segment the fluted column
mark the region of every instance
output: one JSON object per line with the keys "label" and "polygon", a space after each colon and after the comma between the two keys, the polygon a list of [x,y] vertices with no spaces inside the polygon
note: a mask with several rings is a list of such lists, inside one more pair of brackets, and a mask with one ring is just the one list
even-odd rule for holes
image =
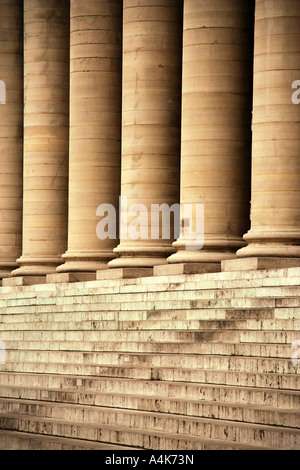
{"label": "fluted column", "polygon": [[[181,191],[180,200],[182,207],[183,226],[181,236],[173,245],[178,251],[167,260],[171,263],[185,263],[189,262],[218,263],[224,259],[234,257],[237,249],[244,245],[242,237],[249,224],[250,174],[251,126],[252,59],[253,23],[253,5],[252,1],[228,0],[184,0],[183,63],[181,179]],[[199,222],[197,227],[197,208],[204,204],[204,244],[202,249],[198,249],[201,245],[201,212],[199,208]],[[190,206],[194,212],[183,210]]]}
{"label": "fluted column", "polygon": [[254,74],[253,131],[251,229],[245,236],[248,246],[237,253],[239,257],[300,257],[300,106],[292,102],[292,95],[295,91],[292,87],[293,82],[300,79],[300,4],[298,0],[272,0],[274,1],[256,0],[255,29]]}
{"label": "fluted column", "polygon": [[0,235],[0,278],[9,276],[12,270],[17,266],[16,259],[20,256],[21,252],[22,206],[22,196],[23,122],[23,17],[22,4],[17,0],[0,0],[0,32],[1,36],[0,47],[0,78],[2,82],[3,102],[0,106]]}
{"label": "fluted column", "polygon": [[23,243],[22,256],[18,261],[20,268],[12,273],[16,275],[42,275],[54,272],[56,267],[61,261],[61,255],[66,250],[67,230],[68,132],[68,99],[69,41],[69,0],[48,0],[44,2],[37,0],[24,0],[24,7],[24,140],[23,223]]}
{"label": "fluted column", "polygon": [[90,0],[86,2],[79,0],[71,0],[71,32],[70,111],[69,218],[68,250],[63,256],[65,263],[58,268],[58,272],[93,271],[107,267],[108,261],[114,258],[113,251],[119,240],[109,238],[102,240],[97,237],[96,230],[98,219],[96,215],[97,207],[103,204],[109,204],[117,209],[120,190],[121,126],[122,50],[122,0]]}
{"label": "fluted column", "polygon": [[[163,238],[161,221],[157,233],[157,239],[151,235],[151,224],[150,213],[152,204],[171,206],[179,201],[180,108],[181,76],[182,1],[178,0],[124,0],[123,15],[123,100],[122,145],[121,194],[126,200],[128,211],[124,210],[122,215],[128,228],[137,225],[136,236],[140,230],[140,237],[134,238],[129,231],[121,233],[120,245],[114,250],[119,258],[109,263],[109,267],[149,267],[166,262],[166,257],[174,251],[171,245],[174,238],[170,229],[170,238]],[[139,208],[135,213],[134,209],[130,215],[130,208],[137,204]]]}

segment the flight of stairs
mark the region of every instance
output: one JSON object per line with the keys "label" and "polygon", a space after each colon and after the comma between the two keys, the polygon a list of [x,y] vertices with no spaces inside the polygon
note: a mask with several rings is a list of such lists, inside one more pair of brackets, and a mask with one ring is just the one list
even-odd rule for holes
{"label": "flight of stairs", "polygon": [[103,280],[66,284],[49,284],[21,287],[0,287],[0,341],[6,351],[0,351],[0,392],[0,449],[81,449],[120,450],[139,449],[162,450],[227,450],[231,449],[300,450],[300,390],[300,361],[291,343],[300,340],[300,268],[290,269],[147,277],[137,279]]}

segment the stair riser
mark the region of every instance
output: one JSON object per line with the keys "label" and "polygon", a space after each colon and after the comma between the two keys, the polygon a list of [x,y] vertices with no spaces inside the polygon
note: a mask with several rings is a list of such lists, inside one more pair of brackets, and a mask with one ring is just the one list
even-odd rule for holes
{"label": "stair riser", "polygon": [[28,312],[28,307],[26,307],[26,313],[24,313],[24,306],[21,312],[0,314],[0,324],[18,325],[19,324],[29,323],[33,324],[37,322],[37,313],[39,322],[44,324],[49,323],[57,323],[69,321],[74,322],[98,321],[112,322],[112,328],[115,322],[142,321],[155,321],[159,322],[163,320],[170,321],[186,321],[194,320],[199,321],[208,320],[212,321],[221,320],[233,320],[237,321],[246,320],[270,320],[274,319],[281,320],[289,319],[300,320],[300,308],[277,308],[273,309],[265,308],[235,310],[233,309],[205,309],[148,311],[144,310],[140,311],[118,311],[114,312],[104,311],[80,311],[69,312],[62,314],[62,312],[54,313],[41,312],[37,311]]}
{"label": "stair riser", "polygon": [[[24,420],[22,422],[22,428],[29,430],[33,433],[38,433],[47,435],[47,432],[57,436],[67,436],[74,439],[89,439],[90,441],[115,442],[113,443],[129,446],[133,446],[138,449],[160,450],[164,449],[173,450],[232,450],[243,448],[240,444],[221,442],[200,440],[194,438],[174,437],[164,437],[153,435],[148,431],[145,435],[132,431],[122,432],[98,428],[92,428],[88,426],[81,425],[76,428],[69,424],[51,424],[46,426],[39,422],[35,423]],[[4,420],[0,421],[0,426],[4,424],[5,427],[10,427],[10,429],[18,429],[18,422],[13,418],[7,418]]]}
{"label": "stair riser", "polygon": [[153,354],[145,355],[123,354],[103,352],[83,352],[83,353],[71,351],[18,351],[8,350],[6,353],[6,362],[9,367],[9,363],[21,363],[32,362],[45,363],[45,368],[50,364],[60,363],[61,364],[74,364],[104,367],[107,366],[128,366],[133,368],[142,366],[146,368],[174,368],[178,367],[186,368],[207,370],[205,369],[240,371],[259,373],[296,374],[300,372],[300,363],[297,365],[292,362],[292,357],[290,360],[282,359],[261,358],[212,356],[206,355],[202,356],[198,355],[191,356],[185,355],[179,358],[178,355],[165,354],[159,355]]}
{"label": "stair riser", "polygon": [[55,296],[73,297],[79,294],[86,296],[98,294],[105,295],[141,293],[178,292],[185,292],[207,290],[245,290],[261,292],[265,295],[264,290],[277,297],[277,292],[284,292],[286,295],[293,294],[290,296],[299,295],[299,282],[300,274],[293,276],[286,275],[281,277],[279,271],[274,271],[274,277],[265,277],[265,272],[248,272],[242,273],[214,273],[208,281],[207,275],[177,276],[171,276],[155,277],[144,279],[140,279],[90,282],[86,283],[80,283],[80,292],[72,284],[58,285],[42,285],[8,288],[10,287],[0,287],[1,297],[7,300],[11,300],[22,298],[46,297]]}
{"label": "stair riser", "polygon": [[164,397],[171,399],[185,399],[196,400],[221,401],[229,403],[234,403],[271,406],[281,408],[297,408],[300,403],[300,391],[290,392],[282,390],[277,390],[236,387],[222,385],[170,383],[166,382],[123,380],[105,378],[49,375],[0,373],[0,380],[2,395],[28,397],[32,399],[52,400],[53,396],[66,394],[67,398],[81,396],[86,400],[91,400],[90,404],[95,404],[95,396],[99,393],[105,394],[109,390],[114,390],[114,393],[124,396],[129,395]]}
{"label": "stair riser", "polygon": [[[300,428],[300,415],[294,412],[273,410],[264,410],[246,407],[236,402],[234,405],[227,403],[210,403],[206,397],[206,403],[200,401],[194,402],[187,400],[163,399],[144,397],[114,395],[84,394],[58,391],[54,392],[41,391],[41,393],[33,393],[28,390],[23,390],[22,399],[40,400],[40,395],[45,399],[47,394],[47,401],[55,403],[70,403],[106,407],[127,409],[151,412],[171,413],[189,416],[197,416],[203,418],[213,418],[227,420],[231,420],[256,424],[263,424],[292,427],[295,428]],[[6,413],[19,411],[12,407],[4,406],[3,412]],[[8,397],[10,390],[4,389],[2,394]],[[20,409],[20,412],[24,414],[24,410]],[[14,398],[12,392],[10,398]],[[19,394],[15,393],[17,396],[18,399]]]}
{"label": "stair riser", "polygon": [[[97,423],[102,423],[106,426],[95,425],[94,414],[84,413],[79,416],[80,424],[76,422],[74,412],[67,416],[61,411],[55,418],[55,422],[44,416],[42,422],[35,417],[0,417],[0,428],[15,429],[23,431],[93,440],[99,440],[117,444],[141,446],[141,441],[132,442],[128,434],[128,430],[121,430],[124,425],[132,429],[131,436],[135,434],[134,429],[144,429],[147,436],[147,431],[166,431],[171,434],[183,434],[201,438],[210,439],[228,440],[246,444],[250,442],[265,447],[270,446],[277,449],[300,449],[299,433],[297,431],[284,433],[282,430],[270,427],[269,429],[260,430],[258,426],[244,425],[237,423],[226,422],[225,427],[223,422],[209,420],[205,422],[201,421],[194,421],[188,418],[174,418],[166,416],[155,418],[151,416],[147,418],[142,415],[126,414],[125,425],[122,413],[97,414]],[[70,420],[70,424],[57,422],[65,419]],[[116,427],[119,431],[114,431],[106,427]],[[141,437],[143,443],[145,435]]]}
{"label": "stair riser", "polygon": [[80,341],[51,342],[47,341],[5,341],[7,351],[17,349],[24,351],[32,351],[36,350],[51,351],[75,351],[90,352],[95,351],[99,352],[103,351],[107,352],[124,353],[161,353],[184,354],[210,354],[230,356],[239,356],[273,358],[280,358],[291,359],[291,345],[261,344],[252,343],[250,344],[209,342],[203,343],[162,343],[128,342],[84,342]]}

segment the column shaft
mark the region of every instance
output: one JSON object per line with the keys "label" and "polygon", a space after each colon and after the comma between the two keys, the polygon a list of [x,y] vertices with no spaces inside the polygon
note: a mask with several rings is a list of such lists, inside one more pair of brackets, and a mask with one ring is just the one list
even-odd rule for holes
{"label": "column shaft", "polygon": [[23,15],[22,6],[18,0],[0,0],[0,28],[1,32],[0,53],[0,79],[3,83],[3,95],[0,106],[0,156],[1,160],[0,173],[0,278],[9,276],[11,272],[17,266],[16,259],[21,255],[22,203],[22,165],[23,153],[22,149],[23,127]]}
{"label": "column shaft", "polygon": [[[150,233],[154,223],[150,216],[152,204],[166,204],[169,208],[175,203],[179,203],[179,165],[180,141],[181,63],[182,12],[182,1],[168,0],[158,0],[154,2],[147,0],[125,0],[123,12],[123,93],[121,194],[126,200],[128,210],[123,213],[128,228],[136,226],[136,231],[122,233],[119,246],[114,250],[119,258],[109,263],[109,267],[149,267],[166,262],[166,258],[172,251],[173,227],[170,227],[170,236],[164,237],[162,230],[162,219],[158,223],[156,238]],[[136,204],[136,211],[131,209]]]}
{"label": "column shaft", "polygon": [[[244,245],[242,237],[249,224],[250,173],[252,65],[253,18],[253,2],[241,2],[237,0],[185,0],[184,8],[182,110],[181,186],[182,224],[181,236],[173,245],[178,252],[167,260],[171,263],[200,262],[217,263],[224,259],[233,257],[237,249]],[[204,204],[204,245],[201,249],[201,223],[197,222],[197,208]],[[192,213],[184,209],[189,206],[193,209]]]}
{"label": "column shaft", "polygon": [[117,245],[118,239],[98,239],[96,232],[98,220],[96,216],[97,207],[103,204],[109,204],[117,209],[120,190],[121,126],[122,44],[122,0],[90,0],[86,2],[79,0],[71,0],[71,33],[70,112],[69,217],[68,250],[63,256],[65,263],[56,270],[60,272],[83,271],[93,271],[107,267],[108,261],[114,258],[113,250]]}
{"label": "column shaft", "polygon": [[35,275],[52,273],[61,261],[61,255],[66,250],[67,230],[67,188],[68,166],[68,113],[69,29],[69,0],[49,0],[45,3],[38,0],[24,0],[24,7],[24,117],[24,163],[23,196],[23,247],[22,256],[18,261],[20,268],[12,273],[15,275]]}
{"label": "column shaft", "polygon": [[251,230],[244,236],[249,245],[238,252],[238,256],[245,257],[273,256],[278,257],[300,257],[300,106],[292,103],[293,82],[300,80],[300,4],[298,0],[275,0],[271,2],[266,0],[256,0],[254,68],[253,136],[252,179]]}

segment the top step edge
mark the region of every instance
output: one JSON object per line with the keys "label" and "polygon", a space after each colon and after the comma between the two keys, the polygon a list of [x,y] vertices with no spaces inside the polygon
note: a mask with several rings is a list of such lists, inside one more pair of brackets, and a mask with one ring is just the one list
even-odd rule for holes
{"label": "top step edge", "polygon": [[55,284],[39,284],[27,286],[0,286],[0,294],[15,292],[47,292],[67,289],[80,286],[84,288],[115,287],[130,285],[138,285],[161,284],[163,280],[167,283],[181,282],[183,283],[188,280],[195,281],[201,281],[238,280],[245,280],[270,278],[275,277],[273,279],[294,277],[299,279],[300,275],[300,267],[253,271],[241,271],[223,272],[199,274],[191,274],[169,275],[144,277],[131,279],[92,280],[90,281]]}

